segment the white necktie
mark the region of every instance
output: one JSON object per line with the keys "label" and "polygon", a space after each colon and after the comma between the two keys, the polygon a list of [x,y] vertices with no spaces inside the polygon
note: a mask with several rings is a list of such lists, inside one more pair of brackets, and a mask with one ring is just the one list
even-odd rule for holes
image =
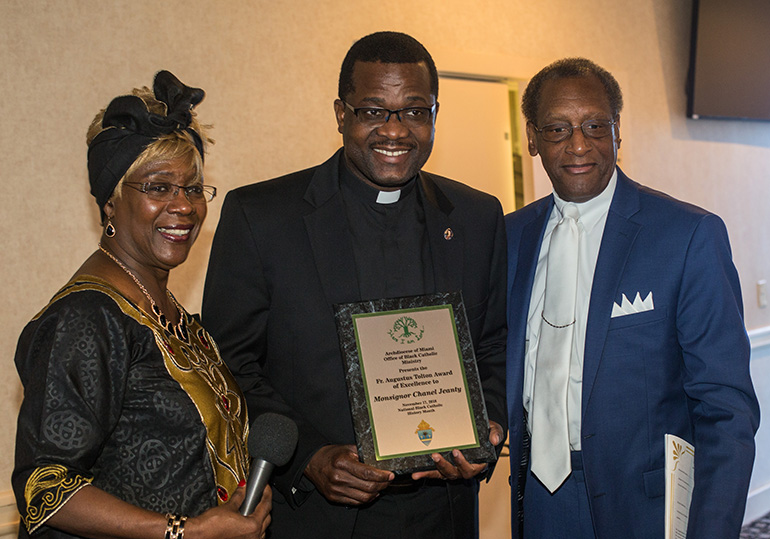
{"label": "white necktie", "polygon": [[530,414],[532,472],[552,493],[560,486],[571,472],[569,437],[567,411],[567,400],[570,364],[573,341],[578,268],[579,232],[577,221],[579,213],[575,204],[566,204],[562,211],[563,217],[554,229],[551,237],[547,259],[545,294],[536,361],[533,399]]}

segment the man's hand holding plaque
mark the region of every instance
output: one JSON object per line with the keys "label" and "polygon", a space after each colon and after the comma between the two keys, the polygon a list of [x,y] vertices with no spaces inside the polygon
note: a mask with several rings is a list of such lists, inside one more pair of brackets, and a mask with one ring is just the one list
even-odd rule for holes
{"label": "man's hand holding plaque", "polygon": [[[467,461],[460,450],[454,449],[452,453],[454,464],[451,463],[437,452],[430,455],[436,465],[436,470],[432,470],[412,473],[412,480],[424,479],[422,478],[451,480],[462,479],[470,479],[486,471],[488,467],[488,463],[473,464]],[[503,442],[503,429],[497,422],[489,421],[490,432],[489,439],[491,444],[496,447]]]}
{"label": "man's hand holding plaque", "polygon": [[381,491],[388,487],[395,476],[392,472],[375,468],[363,463],[359,459],[355,445],[327,445],[318,450],[311,459],[304,472],[306,477],[311,480],[319,492],[329,501],[346,505],[354,506],[368,503],[375,499]]}

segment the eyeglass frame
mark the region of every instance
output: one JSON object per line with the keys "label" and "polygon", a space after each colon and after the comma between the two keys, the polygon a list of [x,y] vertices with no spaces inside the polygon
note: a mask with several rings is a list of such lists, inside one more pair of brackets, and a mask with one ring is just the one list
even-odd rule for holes
{"label": "eyeglass frame", "polygon": [[[610,135],[612,132],[612,126],[619,124],[617,120],[589,119],[578,125],[572,125],[566,122],[557,122],[545,125],[541,128],[539,128],[530,122],[530,123],[535,131],[542,136],[544,130],[549,127],[559,125],[563,125],[569,129],[569,134],[565,137],[556,141],[549,140],[544,137],[543,138],[546,142],[555,143],[559,143],[568,140],[572,137],[575,128],[579,127],[585,138],[595,139],[600,139]],[[606,122],[610,128],[610,133],[605,135],[597,136],[586,133],[584,126],[593,122],[593,123],[602,122]]]}
{"label": "eyeglass frame", "polygon": [[[124,181],[123,184],[143,193],[152,199],[152,197],[148,191],[148,186],[155,184],[163,184],[176,189],[168,200],[169,202],[178,196],[179,192],[183,191],[187,200],[191,203],[195,203],[197,202],[190,199],[189,189],[200,187],[204,195],[203,201],[206,203],[210,202],[216,197],[217,191],[216,186],[201,184],[195,184],[187,186],[183,186],[164,181],[160,182],[156,181],[157,182],[132,182]],[[210,194],[210,198],[205,197],[206,194]],[[161,199],[157,199],[158,201],[162,201]]]}
{"label": "eyeglass frame", "polygon": [[[365,125],[375,128],[380,127],[387,124],[393,114],[395,114],[400,123],[405,125],[400,115],[401,112],[414,109],[425,110],[429,111],[429,116],[428,121],[423,125],[428,126],[434,117],[437,106],[437,102],[429,107],[413,106],[400,108],[394,110],[381,107],[366,106],[362,107],[354,107],[342,99],[340,101],[344,104],[346,108],[352,112],[358,121]],[[358,115],[358,112],[366,109],[384,111],[388,113],[384,121],[380,124],[368,124],[360,119]],[[411,124],[413,125],[422,126],[423,124]]]}

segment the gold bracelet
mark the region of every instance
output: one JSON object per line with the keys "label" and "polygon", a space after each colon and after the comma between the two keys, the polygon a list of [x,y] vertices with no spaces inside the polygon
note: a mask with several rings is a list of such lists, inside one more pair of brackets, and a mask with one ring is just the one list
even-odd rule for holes
{"label": "gold bracelet", "polygon": [[184,539],[184,526],[187,519],[187,516],[174,515],[169,513],[165,515],[168,518],[166,531],[165,534],[164,539]]}

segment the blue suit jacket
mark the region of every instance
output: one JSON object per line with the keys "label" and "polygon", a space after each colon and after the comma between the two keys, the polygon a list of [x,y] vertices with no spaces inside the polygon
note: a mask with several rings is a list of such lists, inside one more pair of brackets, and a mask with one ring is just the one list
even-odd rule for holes
{"label": "blue suit jacket", "polygon": [[[725,226],[718,216],[635,183],[618,170],[618,181],[605,226],[594,277],[587,322],[582,391],[582,448],[586,481],[595,528],[599,539],[664,537],[664,435],[671,432],[695,445],[695,486],[691,505],[688,538],[738,538],[754,457],[754,438],[760,414],[749,373],[750,349],[743,322],[742,298]],[[513,494],[518,491],[517,469],[522,455],[522,388],[527,316],[539,250],[554,198],[550,195],[506,217],[509,253],[507,378]],[[652,291],[654,310],[612,318],[613,303],[620,303],[624,293],[632,303],[638,291],[643,299]],[[513,538],[520,535],[514,518]]]}

